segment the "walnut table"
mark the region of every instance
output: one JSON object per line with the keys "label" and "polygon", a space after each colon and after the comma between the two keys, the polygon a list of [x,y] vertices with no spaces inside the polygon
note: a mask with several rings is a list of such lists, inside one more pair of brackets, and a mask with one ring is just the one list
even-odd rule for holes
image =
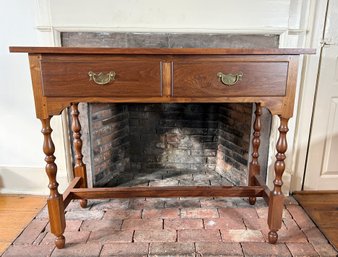
{"label": "walnut table", "polygon": [[[41,120],[44,139],[43,148],[46,164],[46,172],[49,178],[50,195],[48,201],[48,206],[51,231],[56,237],[55,243],[58,248],[63,248],[65,244],[64,230],[66,225],[64,210],[72,199],[81,199],[80,203],[82,207],[86,207],[87,199],[102,198],[158,197],[210,197],[231,196],[249,197],[250,204],[255,204],[256,197],[263,197],[269,205],[268,215],[269,235],[269,243],[276,243],[278,236],[277,231],[281,228],[284,197],[281,190],[287,146],[286,135],[288,131],[288,121],[293,112],[299,54],[314,54],[313,49],[144,49],[86,48],[32,47],[11,47],[10,52],[27,52],[29,56],[37,119]],[[86,167],[82,160],[82,142],[81,138],[78,107],[78,102],[122,103],[256,103],[255,120],[253,126],[252,154],[249,170],[248,186],[202,186],[87,188]],[[73,142],[75,154],[74,178],[63,195],[59,193],[56,178],[57,168],[54,155],[55,148],[51,137],[52,129],[49,122],[54,115],[59,115],[68,106],[72,111],[72,122]],[[280,117],[279,136],[276,148],[275,176],[273,191],[269,190],[260,174],[258,149],[260,144],[261,110],[263,106],[269,109],[272,114]]]}

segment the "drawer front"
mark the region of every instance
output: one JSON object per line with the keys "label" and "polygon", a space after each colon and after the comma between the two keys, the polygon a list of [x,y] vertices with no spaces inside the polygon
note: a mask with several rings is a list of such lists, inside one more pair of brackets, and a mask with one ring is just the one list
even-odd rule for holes
{"label": "drawer front", "polygon": [[[288,66],[288,62],[229,62],[216,60],[207,62],[180,62],[174,63],[173,80],[173,97],[216,97],[239,96],[284,96],[286,92],[286,87]],[[224,82],[229,84],[221,83],[222,75]]]}
{"label": "drawer front", "polygon": [[[161,96],[162,87],[161,82],[161,63],[157,60],[133,60],[123,61],[106,60],[102,61],[86,61],[82,62],[62,61],[46,61],[41,64],[42,69],[43,91],[44,96],[59,97],[152,97]],[[101,77],[98,73],[102,73]],[[89,72],[92,72],[90,77]]]}

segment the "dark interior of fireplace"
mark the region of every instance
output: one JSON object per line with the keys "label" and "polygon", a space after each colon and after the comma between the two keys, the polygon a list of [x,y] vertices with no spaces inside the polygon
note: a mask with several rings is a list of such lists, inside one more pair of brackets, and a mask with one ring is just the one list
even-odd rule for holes
{"label": "dark interior of fireplace", "polygon": [[[164,184],[177,185],[185,185],[189,183],[195,185],[236,184],[245,183],[249,144],[252,108],[252,104],[116,104],[92,104],[90,108],[92,120],[91,124],[92,132],[92,142],[94,157],[94,169],[95,181],[101,185],[117,186],[129,181],[138,176],[145,179],[140,181],[142,185],[149,183],[153,184],[158,174]],[[175,177],[178,173],[190,174],[191,180],[180,180]],[[201,173],[206,174],[206,178],[202,180],[193,176]],[[114,170],[114,177],[110,176],[111,170]],[[230,176],[223,176],[226,172]]]}
{"label": "dark interior of fireplace", "polygon": [[[218,103],[170,104],[141,104],[135,103],[101,104],[80,104],[80,118],[82,126],[84,160],[87,166],[89,180],[94,187],[101,186],[137,186],[222,185],[245,185],[247,181],[247,169],[250,153],[250,140],[252,132],[252,125],[253,104]],[[72,46],[93,47],[269,47],[278,47],[278,35],[241,35],[162,33],[86,33],[64,32],[62,36],[62,45],[68,47]],[[263,114],[263,127],[262,144],[268,141],[271,118],[269,112],[265,110]],[[267,164],[267,152],[260,152],[262,171]]]}

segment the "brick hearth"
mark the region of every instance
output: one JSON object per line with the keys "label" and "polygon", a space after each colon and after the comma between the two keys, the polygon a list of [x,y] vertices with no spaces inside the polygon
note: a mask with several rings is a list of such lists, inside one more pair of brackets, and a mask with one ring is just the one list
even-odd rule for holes
{"label": "brick hearth", "polygon": [[268,244],[266,236],[268,231],[266,222],[267,208],[264,202],[260,198],[253,208],[245,199],[237,198],[213,198],[131,199],[95,200],[88,201],[90,210],[84,210],[79,207],[79,202],[75,201],[70,203],[66,210],[67,225],[65,234],[66,240],[66,247],[60,250],[55,248],[54,242],[54,236],[50,234],[46,208],[33,220],[3,255],[3,257],[37,257],[48,256],[87,257],[110,256],[130,257],[189,256],[195,257],[218,256],[312,256],[335,257],[337,253],[295,200],[291,196],[286,200],[283,218],[283,226],[279,234],[279,243],[275,245]]}

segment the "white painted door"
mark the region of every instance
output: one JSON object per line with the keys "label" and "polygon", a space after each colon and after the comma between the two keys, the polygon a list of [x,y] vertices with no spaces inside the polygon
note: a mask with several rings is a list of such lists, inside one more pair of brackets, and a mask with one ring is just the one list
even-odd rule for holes
{"label": "white painted door", "polygon": [[[338,190],[338,0],[330,0],[327,14],[324,38],[325,43],[322,49],[321,62],[319,72],[317,92],[314,107],[314,112],[312,124],[312,128],[305,175],[304,190]],[[313,106],[309,106],[310,112]]]}

